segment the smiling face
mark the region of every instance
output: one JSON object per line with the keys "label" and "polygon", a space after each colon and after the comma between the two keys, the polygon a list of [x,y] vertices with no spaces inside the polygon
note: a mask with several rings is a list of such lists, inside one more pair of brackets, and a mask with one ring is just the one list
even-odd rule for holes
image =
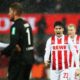
{"label": "smiling face", "polygon": [[61,26],[57,25],[56,27],[55,25],[54,31],[56,36],[61,37],[63,34],[64,28]]}

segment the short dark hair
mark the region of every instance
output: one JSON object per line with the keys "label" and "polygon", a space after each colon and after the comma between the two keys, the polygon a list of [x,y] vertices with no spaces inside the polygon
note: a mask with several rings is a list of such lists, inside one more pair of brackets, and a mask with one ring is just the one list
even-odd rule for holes
{"label": "short dark hair", "polygon": [[54,28],[57,26],[62,26],[60,27],[64,28],[63,23],[60,21],[56,21],[54,24]]}
{"label": "short dark hair", "polygon": [[14,10],[16,10],[17,14],[17,15],[21,15],[23,12],[23,8],[21,4],[22,3],[16,2],[14,3],[13,3],[8,7],[11,8]]}

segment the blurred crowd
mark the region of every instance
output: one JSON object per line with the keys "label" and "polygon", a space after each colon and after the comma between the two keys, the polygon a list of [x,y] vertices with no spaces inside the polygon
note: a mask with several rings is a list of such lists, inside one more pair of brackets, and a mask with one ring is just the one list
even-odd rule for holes
{"label": "blurred crowd", "polygon": [[7,12],[7,10],[10,4],[16,1],[18,2],[22,2],[20,3],[24,4],[24,9],[25,13],[57,13],[55,12],[60,13],[74,13],[72,12],[76,13],[80,12],[80,4],[79,6],[80,0],[68,0],[70,1],[64,0],[8,0],[10,1],[4,0],[0,0],[0,12],[2,13]]}

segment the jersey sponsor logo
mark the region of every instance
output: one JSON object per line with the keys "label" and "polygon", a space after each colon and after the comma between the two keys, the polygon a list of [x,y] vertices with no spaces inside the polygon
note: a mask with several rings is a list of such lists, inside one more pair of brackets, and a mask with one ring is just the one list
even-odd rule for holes
{"label": "jersey sponsor logo", "polygon": [[57,50],[56,49],[58,50],[59,49],[67,49],[67,47],[63,45],[58,46],[57,44],[57,46],[53,46],[53,49]]}

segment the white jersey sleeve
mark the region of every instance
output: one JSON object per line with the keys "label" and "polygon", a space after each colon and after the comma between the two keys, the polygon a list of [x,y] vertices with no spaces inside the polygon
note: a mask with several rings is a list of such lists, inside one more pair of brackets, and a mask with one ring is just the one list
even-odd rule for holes
{"label": "white jersey sleeve", "polygon": [[78,56],[75,48],[73,43],[71,39],[69,38],[68,44],[69,48],[72,53],[72,55],[74,59],[74,61],[76,62],[76,66],[77,68],[79,64],[78,61],[78,57],[77,59]]}
{"label": "white jersey sleeve", "polygon": [[5,48],[10,44],[0,42],[0,48]]}
{"label": "white jersey sleeve", "polygon": [[[79,63],[80,61],[80,43],[78,47],[79,57]],[[80,67],[80,62],[79,65]]]}
{"label": "white jersey sleeve", "polygon": [[44,62],[49,61],[49,59],[51,48],[51,39],[50,37],[47,41],[46,45],[44,58]]}
{"label": "white jersey sleeve", "polygon": [[76,54],[76,50],[71,39],[69,37],[68,42],[68,46],[69,50],[73,53],[74,56]]}
{"label": "white jersey sleeve", "polygon": [[80,45],[79,47],[79,68],[80,66]]}

